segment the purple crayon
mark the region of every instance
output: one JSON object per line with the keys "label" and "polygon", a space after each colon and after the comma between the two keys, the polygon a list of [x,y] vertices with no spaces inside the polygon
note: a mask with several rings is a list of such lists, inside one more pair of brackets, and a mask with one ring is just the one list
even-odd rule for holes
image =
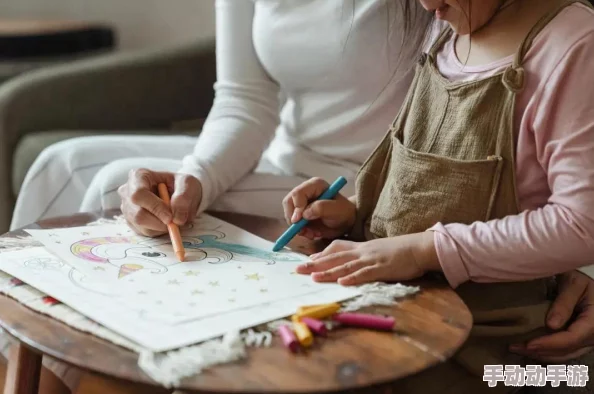
{"label": "purple crayon", "polygon": [[300,319],[300,320],[307,325],[310,330],[317,335],[324,336],[325,336],[327,332],[327,328],[324,322],[320,321],[316,319],[305,317],[304,317]]}
{"label": "purple crayon", "polygon": [[389,317],[377,315],[357,313],[338,313],[332,316],[332,320],[348,326],[358,327],[386,331],[391,331],[394,329],[395,321],[394,317]]}
{"label": "purple crayon", "polygon": [[298,340],[290,326],[286,325],[279,326],[278,332],[285,347],[287,347],[291,352],[296,353],[300,347]]}

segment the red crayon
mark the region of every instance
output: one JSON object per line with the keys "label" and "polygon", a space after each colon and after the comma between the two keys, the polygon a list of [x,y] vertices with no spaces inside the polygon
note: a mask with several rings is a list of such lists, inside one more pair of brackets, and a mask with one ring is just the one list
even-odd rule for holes
{"label": "red crayon", "polygon": [[376,330],[391,331],[394,329],[395,319],[392,317],[368,314],[356,313],[338,313],[332,316],[332,320],[333,320],[342,324],[355,327],[367,328]]}
{"label": "red crayon", "polygon": [[317,335],[325,336],[327,332],[327,328],[324,322],[320,321],[316,319],[306,317],[302,317],[301,321],[306,324],[311,331]]}

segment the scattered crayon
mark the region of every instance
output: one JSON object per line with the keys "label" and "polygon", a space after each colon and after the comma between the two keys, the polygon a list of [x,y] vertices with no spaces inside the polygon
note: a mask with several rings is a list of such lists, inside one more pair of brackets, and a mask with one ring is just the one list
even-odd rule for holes
{"label": "scattered crayon", "polygon": [[293,328],[297,338],[300,344],[304,347],[310,347],[313,343],[313,337],[312,333],[308,327],[304,322],[298,321],[293,321]]}
{"label": "scattered crayon", "polygon": [[291,352],[296,353],[299,348],[299,343],[294,333],[291,328],[287,325],[283,325],[279,327],[278,331],[284,346],[288,348]]}
{"label": "scattered crayon", "polygon": [[390,331],[394,330],[395,320],[393,317],[359,313],[338,313],[332,316],[332,320],[348,326],[358,327],[386,331]]}
{"label": "scattered crayon", "polygon": [[317,335],[324,336],[327,334],[327,328],[325,323],[319,320],[307,317],[304,317],[300,320],[305,324],[306,324],[310,331]]}
{"label": "scattered crayon", "polygon": [[308,317],[316,319],[323,319],[331,316],[335,314],[340,308],[340,304],[336,303],[321,305],[309,308],[297,314],[298,318]]}

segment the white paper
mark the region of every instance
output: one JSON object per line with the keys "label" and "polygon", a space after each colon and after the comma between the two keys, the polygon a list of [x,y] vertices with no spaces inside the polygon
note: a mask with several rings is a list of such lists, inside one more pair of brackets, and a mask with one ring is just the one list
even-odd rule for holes
{"label": "white paper", "polygon": [[186,247],[188,262],[177,263],[168,237],[153,239],[135,236],[126,225],[111,225],[49,230],[29,230],[32,236],[43,243],[52,253],[40,248],[0,254],[0,269],[47,293],[87,316],[146,348],[156,351],[169,350],[219,336],[229,331],[245,328],[293,314],[300,305],[341,301],[359,295],[358,290],[333,284],[317,284],[310,277],[296,274],[295,269],[306,257],[287,251],[276,253],[269,252],[273,244],[229,224],[205,215],[191,228],[182,230]]}
{"label": "white paper", "polygon": [[143,347],[156,352],[165,351],[196,343],[222,335],[230,331],[239,330],[284,317],[294,313],[299,306],[320,303],[338,302],[359,295],[357,290],[340,287],[333,287],[297,297],[285,299],[178,324],[171,324],[158,320],[151,320],[144,305],[140,305],[135,308],[115,301],[112,296],[89,291],[77,283],[78,272],[41,247],[0,254],[0,269],[5,272],[44,292],[92,319]]}

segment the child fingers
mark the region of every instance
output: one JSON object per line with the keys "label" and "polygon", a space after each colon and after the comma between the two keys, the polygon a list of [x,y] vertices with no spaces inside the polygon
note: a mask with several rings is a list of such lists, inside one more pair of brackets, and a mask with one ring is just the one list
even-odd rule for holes
{"label": "child fingers", "polygon": [[311,240],[313,240],[315,237],[315,233],[312,229],[305,227],[307,228],[302,229],[299,234],[300,235]]}
{"label": "child fingers", "polygon": [[355,242],[342,240],[335,240],[327,247],[321,252],[320,252],[318,257],[321,257],[337,253],[354,250],[357,244]]}
{"label": "child fingers", "polygon": [[344,277],[338,279],[338,284],[345,286],[353,286],[376,281],[380,279],[381,275],[380,268],[374,265],[370,265],[358,270]]}
{"label": "child fingers", "polygon": [[324,257],[317,258],[315,261],[311,261],[301,265],[297,266],[297,272],[303,274],[310,274],[316,272],[322,272],[346,263],[357,258],[352,252],[348,251],[329,255]]}
{"label": "child fingers", "polygon": [[284,214],[285,219],[288,225],[292,224],[291,218],[292,218],[295,209],[292,197],[291,193],[287,194],[283,200],[282,203]]}
{"label": "child fingers", "polygon": [[301,219],[302,214],[308,205],[310,201],[317,199],[328,187],[330,185],[321,178],[312,178],[298,186],[290,193],[294,208],[293,214],[291,218],[292,223],[296,222]]}
{"label": "child fingers", "polygon": [[[321,252],[310,255],[310,260],[318,261],[318,260],[337,253],[353,251],[355,247],[356,243],[349,241],[339,240],[335,240]],[[317,234],[315,235],[321,234],[318,230],[318,232],[313,231]]]}
{"label": "child fingers", "polygon": [[341,278],[349,275],[355,272],[368,266],[370,262],[366,262],[361,260],[353,260],[346,263],[333,268],[326,271],[313,273],[312,275],[312,279],[317,282],[334,282]]}
{"label": "child fingers", "polygon": [[321,201],[316,201],[311,204],[305,209],[303,213],[303,217],[309,220],[324,219],[329,219],[338,218],[344,215],[344,206],[342,206],[334,200],[319,200]]}

